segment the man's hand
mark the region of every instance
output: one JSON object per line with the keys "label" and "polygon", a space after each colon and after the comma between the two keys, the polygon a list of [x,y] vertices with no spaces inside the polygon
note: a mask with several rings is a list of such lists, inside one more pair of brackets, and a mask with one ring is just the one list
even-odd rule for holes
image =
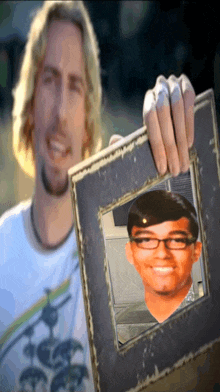
{"label": "man's hand", "polygon": [[110,139],[109,142],[109,146],[119,141],[119,140],[123,139],[123,136],[117,134],[113,134]]}
{"label": "man's hand", "polygon": [[148,135],[156,165],[158,170],[161,175],[165,174],[168,168],[169,172],[175,176],[182,172],[188,171],[189,165],[189,156],[188,149],[192,146],[194,138],[194,116],[193,111],[195,96],[194,90],[188,78],[184,74],[177,78],[172,75],[167,79],[162,76],[158,77],[154,88],[146,93],[144,102],[143,113],[143,118],[147,128]]}

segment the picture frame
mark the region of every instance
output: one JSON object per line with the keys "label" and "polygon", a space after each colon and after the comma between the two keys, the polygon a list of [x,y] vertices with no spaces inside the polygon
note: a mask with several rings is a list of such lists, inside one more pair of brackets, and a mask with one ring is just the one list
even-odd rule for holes
{"label": "picture frame", "polygon": [[[190,169],[194,201],[196,205],[203,248],[202,277],[203,283],[203,294],[195,302],[175,313],[162,323],[156,323],[152,327],[145,329],[121,344],[117,333],[116,312],[111,273],[107,255],[103,216],[133,200],[144,192],[172,180],[171,174],[158,175],[148,140],[146,128],[144,127],[90,158],[70,169],[69,174],[77,239],[86,317],[95,390],[103,392],[123,392],[144,391],[148,385],[186,362],[220,339],[220,265],[219,261],[220,251],[219,231],[220,213],[220,169],[218,133],[213,90],[210,89],[196,97],[195,106],[195,144],[190,150]],[[181,174],[176,181],[181,178]]]}

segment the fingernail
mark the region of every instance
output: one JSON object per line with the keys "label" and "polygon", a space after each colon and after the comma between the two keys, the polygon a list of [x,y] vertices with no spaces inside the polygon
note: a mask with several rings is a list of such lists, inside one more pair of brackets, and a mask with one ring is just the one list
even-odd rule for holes
{"label": "fingernail", "polygon": [[118,142],[118,141],[123,139],[123,137],[119,135],[112,135],[109,141],[109,146],[117,142]]}
{"label": "fingernail", "polygon": [[170,166],[170,170],[171,174],[175,177],[179,175],[180,171],[179,165],[175,165],[171,164]]}
{"label": "fingernail", "polygon": [[193,140],[189,140],[188,143],[188,148],[191,148],[193,145]]}
{"label": "fingernail", "polygon": [[150,89],[149,93],[148,91],[145,97],[144,104],[144,115],[145,113],[147,114],[151,111],[156,111],[155,101],[154,99],[154,95],[152,91]]}
{"label": "fingernail", "polygon": [[160,174],[160,175],[164,175],[166,173],[167,169],[167,165],[163,163],[159,163],[158,166],[158,170]]}
{"label": "fingernail", "polygon": [[195,94],[194,88],[193,87],[191,83],[188,78],[184,75],[183,79],[182,80],[182,86],[183,92],[187,91],[191,91]]}
{"label": "fingernail", "polygon": [[189,164],[183,164],[181,167],[181,172],[183,173],[187,172],[189,168]]}
{"label": "fingernail", "polygon": [[164,104],[167,108],[169,105],[169,92],[165,84],[163,83],[162,83],[156,86],[156,103],[158,108],[161,108]]}
{"label": "fingernail", "polygon": [[173,84],[173,86],[171,88],[171,100],[172,104],[176,104],[175,103],[180,101],[181,95],[181,93],[180,88],[178,84]]}

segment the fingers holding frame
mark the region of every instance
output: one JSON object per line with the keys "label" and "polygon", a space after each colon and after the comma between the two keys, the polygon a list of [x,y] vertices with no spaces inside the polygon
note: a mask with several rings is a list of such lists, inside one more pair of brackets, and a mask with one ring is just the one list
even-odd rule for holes
{"label": "fingers holding frame", "polygon": [[144,107],[144,121],[147,126],[148,135],[152,150],[155,162],[158,170],[161,175],[165,174],[167,170],[167,162],[166,153],[163,140],[156,108],[155,90],[150,90],[145,94]]}
{"label": "fingers holding frame", "polygon": [[156,109],[162,137],[166,153],[167,162],[169,171],[174,175],[178,175],[180,170],[180,166],[177,147],[175,137],[171,112],[171,91],[168,79],[167,81],[162,75],[157,79],[155,88],[156,94]]}
{"label": "fingers holding frame", "polygon": [[173,130],[175,137],[176,144],[178,152],[179,164],[180,171],[184,172],[188,170],[189,166],[189,161],[188,144],[186,131],[185,118],[185,113],[184,102],[182,94],[181,86],[177,78],[173,75],[168,79],[168,83],[170,91],[171,111],[171,115],[173,122]]}
{"label": "fingers holding frame", "polygon": [[178,175],[180,171],[184,172],[188,170],[189,166],[189,157],[188,148],[192,145],[194,137],[194,117],[193,110],[195,97],[195,93],[189,80],[185,75],[181,75],[178,79],[172,75],[167,79],[163,76],[158,76],[154,89],[147,92],[145,97],[144,106],[144,121],[147,126],[148,134],[157,168],[160,174],[164,174],[168,168],[174,176]]}
{"label": "fingers holding frame", "polygon": [[184,104],[185,118],[186,132],[188,144],[188,148],[192,147],[194,140],[194,109],[195,97],[196,97],[194,89],[190,81],[187,77],[186,75],[181,75],[179,79],[179,83],[181,86],[182,95]]}

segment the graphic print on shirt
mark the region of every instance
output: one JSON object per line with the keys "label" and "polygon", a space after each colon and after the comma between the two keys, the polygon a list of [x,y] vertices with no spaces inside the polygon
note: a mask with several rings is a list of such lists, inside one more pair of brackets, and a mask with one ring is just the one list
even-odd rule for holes
{"label": "graphic print on shirt", "polygon": [[[23,315],[13,322],[0,339],[0,367],[8,353],[12,350],[14,346],[22,342],[22,354],[29,362],[29,366],[24,367],[19,376],[19,391],[46,392],[81,391],[85,392],[84,379],[89,377],[89,373],[87,368],[84,364],[73,360],[76,353],[84,350],[80,341],[71,337],[62,340],[53,332],[60,318],[59,312],[68,304],[72,296],[68,292],[71,283],[71,279],[67,279],[54,290],[49,289],[45,289],[45,295],[39,300],[27,311]],[[36,327],[43,323],[48,332],[46,336],[42,336],[42,338],[38,344],[35,343]],[[11,337],[19,330],[21,332],[14,338]]]}

